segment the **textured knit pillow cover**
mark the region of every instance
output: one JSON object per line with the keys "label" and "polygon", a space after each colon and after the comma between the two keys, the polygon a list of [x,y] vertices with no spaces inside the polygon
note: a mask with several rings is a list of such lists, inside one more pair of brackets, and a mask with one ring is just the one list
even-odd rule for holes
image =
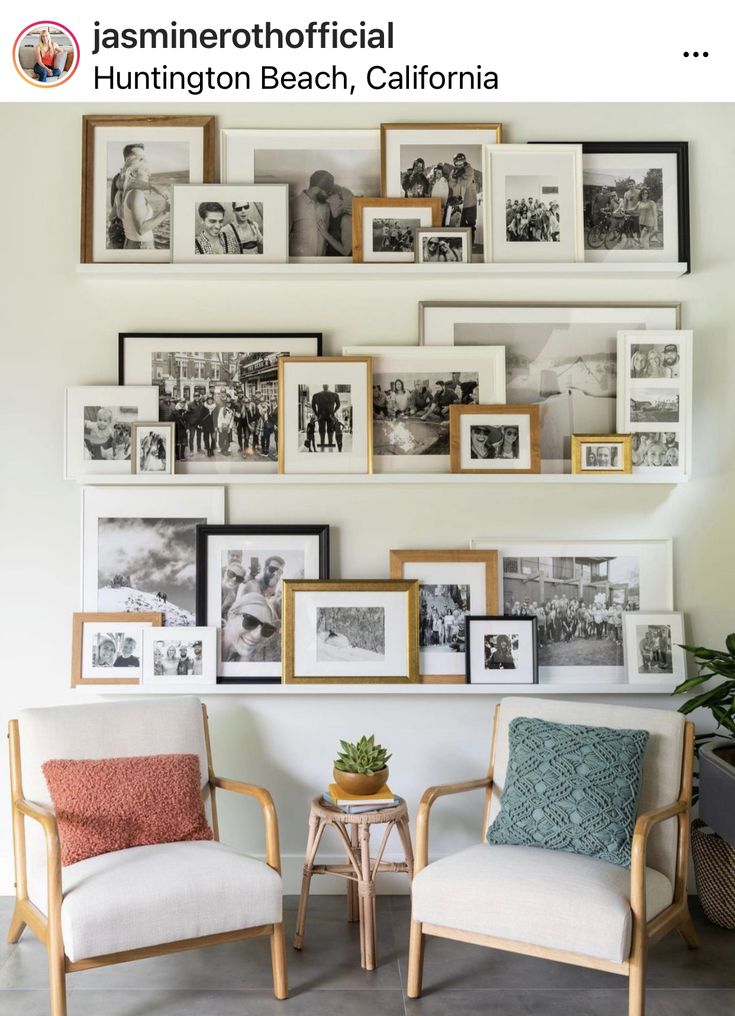
{"label": "textured knit pillow cover", "polygon": [[206,820],[201,793],[199,757],[195,754],[170,754],[163,755],[86,760],[49,760],[42,767],[56,813],[61,847],[61,864],[66,866],[90,857],[131,847],[190,840],[212,840],[213,834]]}
{"label": "textured knit pillow cover", "polygon": [[509,728],[509,758],[500,811],[488,831],[487,843],[531,846],[572,852],[602,859],[623,867],[630,867],[632,838],[637,810],[643,758],[649,735],[645,730],[619,729],[555,723],[536,718],[519,717],[513,720]]}

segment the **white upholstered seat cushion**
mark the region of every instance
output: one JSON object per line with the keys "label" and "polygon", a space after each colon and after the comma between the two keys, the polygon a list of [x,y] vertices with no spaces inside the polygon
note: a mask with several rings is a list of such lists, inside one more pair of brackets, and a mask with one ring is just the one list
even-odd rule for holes
{"label": "white upholstered seat cushion", "polygon": [[[599,859],[530,847],[489,845],[483,842],[428,865],[413,880],[412,916],[415,921],[621,962],[629,957],[631,936],[630,871]],[[647,919],[651,919],[673,902],[673,888],[666,876],[650,868],[646,872]]]}
{"label": "white upholstered seat cushion", "polygon": [[63,898],[61,916],[65,952],[71,961],[165,943],[281,922],[282,888],[280,875],[262,862],[239,853],[219,843],[203,841],[164,844],[131,848],[90,858],[62,869]]}

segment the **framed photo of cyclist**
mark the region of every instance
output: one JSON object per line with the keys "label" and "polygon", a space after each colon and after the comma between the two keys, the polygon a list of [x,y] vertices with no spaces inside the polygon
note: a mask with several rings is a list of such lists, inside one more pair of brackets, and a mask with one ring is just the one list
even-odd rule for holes
{"label": "framed photo of cyclist", "polygon": [[222,684],[279,683],[281,679],[281,605],[283,580],[329,579],[329,525],[228,525],[201,525],[197,527],[197,572],[196,607],[197,625],[217,627],[218,645],[217,681]]}

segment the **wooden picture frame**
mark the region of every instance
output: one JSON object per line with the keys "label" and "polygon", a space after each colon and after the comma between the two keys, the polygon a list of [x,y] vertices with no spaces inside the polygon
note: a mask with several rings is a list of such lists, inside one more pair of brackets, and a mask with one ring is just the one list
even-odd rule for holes
{"label": "wooden picture frame", "polygon": [[[540,408],[538,404],[525,405],[450,405],[450,455],[452,472],[466,474],[512,474],[523,475],[540,473],[541,467],[540,432]],[[512,455],[482,458],[474,455],[474,445],[470,445],[471,461],[485,461],[489,463],[507,463],[516,460],[520,463],[527,462],[527,466],[520,465],[516,468],[506,465],[472,468],[462,464],[467,460],[466,445],[472,441],[471,435],[464,434],[463,421],[467,418],[478,418],[486,417],[503,417],[515,421],[512,425],[517,431],[517,447],[511,449]],[[501,431],[500,437],[501,443],[504,437]],[[520,448],[522,436],[524,448]]]}
{"label": "wooden picture frame", "polygon": [[[632,473],[632,434],[585,435],[573,434],[571,447],[572,457],[572,473],[578,475],[622,475]],[[610,468],[587,464],[587,459],[584,447],[589,444],[593,444],[598,446],[613,445],[618,446],[620,467],[612,468],[612,455]]]}
{"label": "wooden picture frame", "polygon": [[[133,424],[131,428],[131,475],[151,475],[172,476],[175,472],[176,439],[175,432],[175,426],[174,422],[142,421]],[[166,431],[168,446],[166,450],[165,464],[163,469],[157,470],[142,468],[141,459],[138,449],[138,432],[145,429]]]}
{"label": "wooden picture frame", "polygon": [[[71,678],[71,687],[107,685],[137,685],[141,683],[141,677],[85,677],[84,652],[84,628],[86,624],[118,624],[142,629],[148,627],[162,627],[164,617],[163,613],[152,612],[148,613],[102,612],[77,612],[73,614],[72,627]],[[142,672],[142,637],[141,640],[140,662],[138,668]],[[122,672],[125,673],[125,669],[121,667]]]}
{"label": "wooden picture frame", "polygon": [[354,263],[396,263],[405,262],[414,264],[415,250],[400,253],[411,253],[409,258],[373,258],[365,259],[363,248],[364,233],[363,224],[363,213],[371,208],[399,209],[410,213],[411,209],[430,212],[431,221],[420,223],[422,227],[437,227],[441,225],[441,200],[437,198],[413,198],[409,199],[393,198],[361,198],[355,197],[352,203],[353,234],[352,247],[352,259]]}
{"label": "wooden picture frame", "polygon": [[[391,549],[389,555],[389,573],[392,580],[402,580],[415,577],[419,582],[419,649],[420,681],[426,684],[465,684],[465,651],[454,650],[447,658],[457,662],[458,666],[451,668],[456,672],[444,673],[427,673],[423,668],[431,664],[428,636],[424,637],[421,630],[423,586],[420,579],[414,574],[407,576],[406,571],[415,572],[421,564],[450,565],[478,565],[483,568],[484,594],[481,603],[476,605],[476,612],[480,610],[487,614],[496,614],[499,608],[499,556],[496,550],[435,550]],[[426,644],[427,652],[422,653],[422,639]],[[454,586],[458,583],[441,583]],[[438,574],[437,578],[449,578]],[[459,641],[461,631],[456,634]]]}

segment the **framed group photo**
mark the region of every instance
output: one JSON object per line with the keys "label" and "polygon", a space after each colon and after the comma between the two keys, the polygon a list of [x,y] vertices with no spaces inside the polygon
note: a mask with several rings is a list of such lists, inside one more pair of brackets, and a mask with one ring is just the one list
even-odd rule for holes
{"label": "framed group photo", "polygon": [[352,247],[353,261],[357,263],[415,263],[419,229],[441,226],[441,204],[438,198],[372,198],[353,198],[353,236]]}
{"label": "framed group photo", "polygon": [[687,677],[686,654],[682,646],[684,642],[684,629],[683,616],[680,612],[642,613],[626,615],[624,629],[627,680],[629,684],[655,684],[661,682],[681,683]]}
{"label": "framed group photo", "polygon": [[151,687],[173,685],[212,685],[216,683],[217,663],[217,646],[215,629],[206,627],[167,627],[160,629],[147,629],[143,634],[143,663],[141,684]]}

